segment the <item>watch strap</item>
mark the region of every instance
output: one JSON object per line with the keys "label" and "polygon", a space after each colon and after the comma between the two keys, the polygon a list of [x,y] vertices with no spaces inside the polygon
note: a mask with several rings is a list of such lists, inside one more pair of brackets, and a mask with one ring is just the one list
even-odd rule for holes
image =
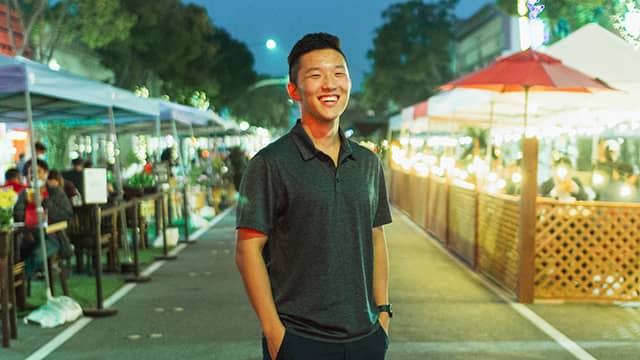
{"label": "watch strap", "polygon": [[387,312],[389,315],[389,317],[393,317],[392,305],[390,304],[385,304],[381,305],[378,305],[378,311],[381,312]]}

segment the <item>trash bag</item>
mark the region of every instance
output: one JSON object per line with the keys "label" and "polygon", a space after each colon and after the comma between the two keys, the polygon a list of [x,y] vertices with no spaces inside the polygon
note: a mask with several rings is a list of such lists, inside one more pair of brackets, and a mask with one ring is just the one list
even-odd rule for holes
{"label": "trash bag", "polygon": [[24,320],[24,324],[33,323],[39,324],[43,328],[51,328],[59,326],[67,322],[72,322],[78,319],[82,314],[82,310],[79,304],[72,299],[66,296],[59,296],[48,300],[46,304],[30,313]]}
{"label": "trash bag", "polygon": [[[167,246],[172,247],[172,246],[176,246],[179,238],[179,232],[178,228],[174,227],[167,227],[166,231],[167,235]],[[153,244],[153,247],[158,248],[164,247],[163,246],[163,236],[161,232],[160,234],[156,239]]]}

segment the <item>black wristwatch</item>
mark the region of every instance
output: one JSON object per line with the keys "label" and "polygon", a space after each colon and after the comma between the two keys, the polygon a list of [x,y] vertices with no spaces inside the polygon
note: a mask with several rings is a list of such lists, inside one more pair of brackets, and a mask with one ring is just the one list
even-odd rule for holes
{"label": "black wristwatch", "polygon": [[393,316],[392,304],[385,304],[383,305],[378,305],[378,308],[379,312],[386,312],[388,313],[390,318],[394,317]]}

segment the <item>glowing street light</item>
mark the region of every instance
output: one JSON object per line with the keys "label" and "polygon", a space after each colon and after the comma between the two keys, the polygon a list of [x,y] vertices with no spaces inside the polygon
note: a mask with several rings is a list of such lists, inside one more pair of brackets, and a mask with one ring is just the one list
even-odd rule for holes
{"label": "glowing street light", "polygon": [[272,39],[268,39],[265,43],[266,48],[270,50],[274,50],[277,46],[277,45],[276,41]]}

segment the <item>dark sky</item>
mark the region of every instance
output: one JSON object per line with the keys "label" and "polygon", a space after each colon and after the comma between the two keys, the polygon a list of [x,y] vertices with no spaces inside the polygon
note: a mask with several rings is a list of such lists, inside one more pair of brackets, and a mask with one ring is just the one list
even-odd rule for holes
{"label": "dark sky", "polygon": [[[359,90],[363,75],[371,67],[365,53],[371,48],[375,29],[382,24],[381,13],[386,7],[400,0],[333,0],[315,1],[297,0],[184,0],[206,7],[215,26],[224,28],[235,38],[246,43],[254,55],[256,61],[255,68],[257,72],[276,77],[285,76],[288,70],[286,58],[288,52],[295,42],[305,33],[325,31],[335,34],[341,38],[343,50],[348,58],[354,90]],[[461,0],[455,12],[460,18],[465,18],[484,5],[494,1],[490,0]],[[267,50],[263,43],[270,38],[276,39],[278,46],[275,50]]]}

